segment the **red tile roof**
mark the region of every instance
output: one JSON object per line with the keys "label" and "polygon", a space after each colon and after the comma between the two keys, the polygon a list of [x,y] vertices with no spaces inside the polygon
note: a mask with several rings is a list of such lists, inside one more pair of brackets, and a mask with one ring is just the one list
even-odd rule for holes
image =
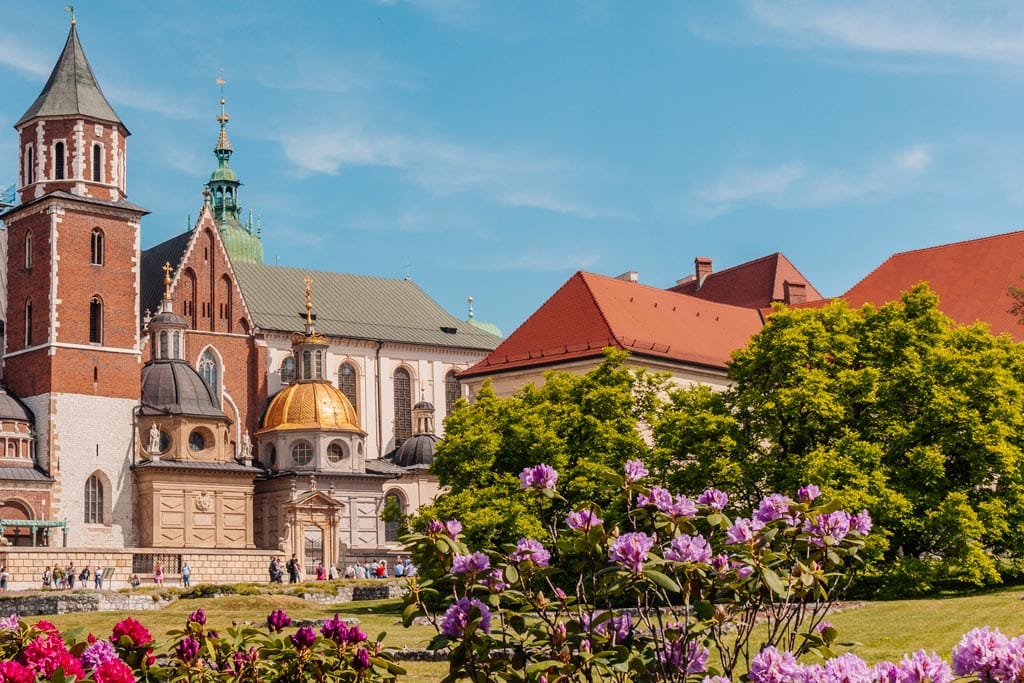
{"label": "red tile roof", "polygon": [[822,296],[783,254],[777,252],[772,254],[708,275],[700,286],[695,278],[680,283],[669,290],[711,301],[750,308],[765,308],[777,301],[785,301],[785,282],[806,284],[806,301],[820,300]]}
{"label": "red tile roof", "polygon": [[855,308],[869,302],[877,305],[898,299],[901,293],[924,281],[939,295],[939,309],[958,323],[969,324],[979,321],[987,322],[994,333],[1009,333],[1019,341],[1024,340],[1024,328],[1009,311],[1013,302],[1008,293],[1009,285],[1024,286],[1024,230],[1000,235],[894,254],[842,296]]}
{"label": "red tile roof", "polygon": [[724,369],[733,350],[743,347],[751,336],[762,328],[762,320],[757,310],[732,306],[592,273],[577,272],[517,329],[483,360],[461,374],[463,378],[528,367],[547,365],[573,360],[600,356],[604,347],[624,349],[638,356],[655,357]]}

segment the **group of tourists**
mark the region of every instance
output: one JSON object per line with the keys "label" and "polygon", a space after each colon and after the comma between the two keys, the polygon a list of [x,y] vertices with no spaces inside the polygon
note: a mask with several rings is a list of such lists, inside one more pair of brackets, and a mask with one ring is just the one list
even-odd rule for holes
{"label": "group of tourists", "polygon": [[[356,562],[347,566],[344,574],[345,578],[365,579],[370,578],[383,579],[389,577],[387,560],[382,559],[375,561],[369,560],[364,563]],[[403,560],[400,556],[394,564],[393,575],[396,579],[416,575],[417,571],[415,567],[408,558]]]}
{"label": "group of tourists", "polygon": [[[301,564],[294,553],[287,562],[277,557],[271,559],[268,570],[270,583],[283,583],[286,572],[290,583],[298,583],[303,580]],[[355,562],[347,566],[344,573],[344,578],[353,579],[361,579],[372,578],[384,579],[390,577],[387,560],[381,559],[375,561]],[[322,561],[318,561],[314,569],[315,580],[331,580],[342,578],[337,567],[334,563],[326,567]],[[416,576],[416,568],[409,559],[398,558],[393,569],[393,576],[397,578]]]}
{"label": "group of tourists", "polygon": [[60,590],[64,589],[71,590],[75,589],[77,583],[79,588],[87,590],[91,578],[94,590],[102,590],[104,570],[98,563],[91,568],[88,564],[80,569],[71,561],[66,567],[62,567],[58,562],[51,567],[46,567],[42,575],[42,587]]}

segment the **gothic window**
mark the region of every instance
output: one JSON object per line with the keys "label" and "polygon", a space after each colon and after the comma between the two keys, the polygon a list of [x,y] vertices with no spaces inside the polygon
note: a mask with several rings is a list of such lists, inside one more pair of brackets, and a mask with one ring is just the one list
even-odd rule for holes
{"label": "gothic window", "polygon": [[104,251],[105,247],[104,240],[104,233],[100,228],[96,227],[91,231],[91,264],[101,266],[104,264]]}
{"label": "gothic window", "polygon": [[65,146],[63,142],[57,142],[54,146],[54,172],[53,177],[57,180],[62,180],[65,176]]}
{"label": "gothic window", "polygon": [[455,403],[461,396],[461,385],[454,370],[448,372],[445,377],[446,415],[451,414]]}
{"label": "gothic window", "polygon": [[357,395],[357,376],[355,367],[350,363],[345,362],[341,365],[338,372],[338,387],[347,398],[358,415],[359,409]]}
{"label": "gothic window", "polygon": [[102,182],[102,147],[98,144],[94,144],[92,150],[92,180],[95,182]]}
{"label": "gothic window", "polygon": [[197,366],[200,374],[210,387],[215,397],[219,397],[219,388],[218,381],[219,369],[217,361],[211,349],[207,348],[201,355]]}
{"label": "gothic window", "polygon": [[24,263],[26,269],[31,269],[33,261],[32,256],[32,252],[33,240],[31,232],[27,232],[25,237],[24,250]]}
{"label": "gothic window", "polygon": [[232,332],[232,295],[233,291],[231,279],[226,274],[221,278],[222,292],[221,300],[219,304],[219,308],[220,318],[226,321],[226,332]]}
{"label": "gothic window", "polygon": [[282,361],[280,369],[280,377],[282,384],[291,384],[295,379],[295,362],[294,357],[289,355]]}
{"label": "gothic window", "polygon": [[313,451],[311,445],[305,441],[295,442],[292,448],[292,458],[296,466],[303,466],[307,465],[312,461],[313,455]]}
{"label": "gothic window", "polygon": [[384,509],[386,518],[385,525],[385,542],[390,543],[397,542],[401,532],[402,523],[398,518],[405,515],[405,506],[400,496],[394,492],[390,492],[385,496]]}
{"label": "gothic window", "polygon": [[88,479],[85,485],[85,495],[84,522],[87,524],[103,524],[104,486],[98,475],[92,474]]}
{"label": "gothic window", "polygon": [[25,325],[24,344],[26,348],[32,345],[32,304],[31,300],[27,300],[25,306],[25,319],[24,321]]}
{"label": "gothic window", "polygon": [[103,320],[103,307],[102,302],[98,297],[94,297],[90,300],[89,317],[89,343],[102,344]]}
{"label": "gothic window", "polygon": [[411,398],[411,376],[408,370],[400,368],[395,371],[393,379],[394,403],[394,445],[396,449],[412,435]]}

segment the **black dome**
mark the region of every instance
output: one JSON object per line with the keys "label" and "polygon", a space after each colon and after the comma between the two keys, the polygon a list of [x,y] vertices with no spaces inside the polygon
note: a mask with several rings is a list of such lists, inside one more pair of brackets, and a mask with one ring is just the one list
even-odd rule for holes
{"label": "black dome", "polygon": [[5,389],[0,388],[0,419],[7,420],[23,421],[32,424],[34,419],[29,409],[16,398],[8,393]]}
{"label": "black dome", "polygon": [[146,364],[142,370],[142,415],[162,415],[173,414],[225,418],[223,411],[219,408],[210,388],[202,377],[187,363],[180,361],[155,361]]}
{"label": "black dome", "polygon": [[433,434],[418,434],[404,441],[394,454],[393,463],[402,467],[428,466],[432,463],[435,451],[435,444],[440,438]]}
{"label": "black dome", "polygon": [[427,410],[434,411],[434,406],[430,402],[423,400],[420,401],[413,406],[413,410]]}
{"label": "black dome", "polygon": [[151,317],[149,321],[149,326],[159,325],[186,328],[188,323],[184,318],[170,311],[161,311]]}

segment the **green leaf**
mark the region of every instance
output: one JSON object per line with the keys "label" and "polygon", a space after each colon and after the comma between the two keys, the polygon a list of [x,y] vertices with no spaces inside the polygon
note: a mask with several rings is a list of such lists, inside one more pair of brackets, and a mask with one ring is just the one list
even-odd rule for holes
{"label": "green leaf", "polygon": [[644,570],[644,574],[647,578],[660,587],[672,593],[678,593],[682,590],[672,578],[658,571],[651,569]]}
{"label": "green leaf", "polygon": [[767,567],[761,570],[761,575],[766,585],[779,597],[785,597],[789,594],[787,588],[776,572]]}

